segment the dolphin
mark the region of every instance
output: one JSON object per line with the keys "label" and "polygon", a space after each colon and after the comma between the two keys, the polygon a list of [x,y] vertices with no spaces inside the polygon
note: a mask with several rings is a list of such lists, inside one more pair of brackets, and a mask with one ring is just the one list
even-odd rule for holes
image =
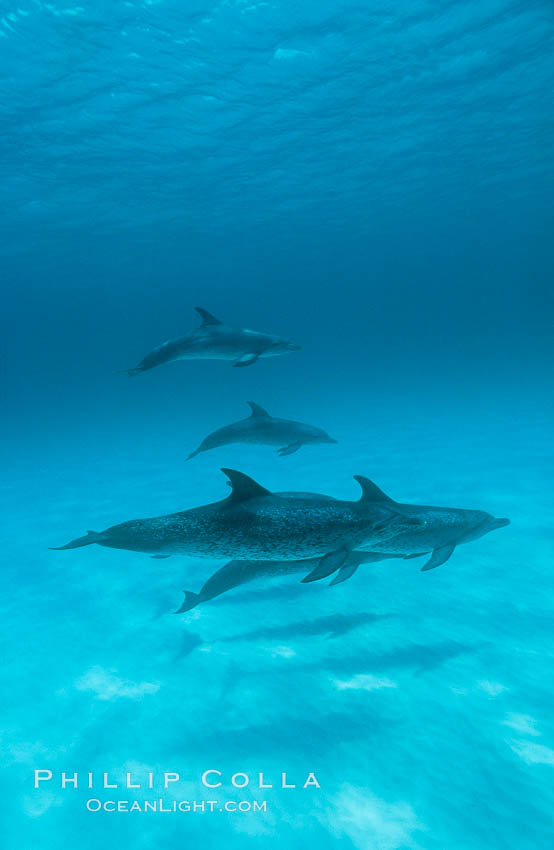
{"label": "dolphin", "polygon": [[[457,545],[477,539],[494,530],[508,525],[511,521],[506,518],[496,518],[484,511],[397,503],[388,496],[370,479],[360,476],[354,476],[362,488],[364,500],[369,503],[385,505],[398,510],[408,517],[417,518],[422,521],[421,525],[402,532],[397,536],[387,540],[384,546],[379,542],[360,546],[368,551],[393,553],[410,556],[416,553],[432,553],[431,558],[421,567],[422,571],[428,571],[441,565],[449,559]],[[323,578],[331,574],[327,569],[328,565],[319,563],[315,569],[301,581],[308,582]]]}
{"label": "dolphin", "polygon": [[190,454],[188,460],[201,453],[217,447],[233,443],[247,443],[282,446],[277,450],[280,456],[288,455],[295,452],[303,445],[309,443],[337,443],[322,429],[296,421],[272,417],[265,409],[253,402],[247,402],[252,411],[250,416],[214,431],[205,438],[197,449]]}
{"label": "dolphin", "polygon": [[56,549],[71,549],[94,544],[105,547],[149,553],[157,557],[179,554],[216,559],[229,557],[241,560],[291,560],[316,557],[336,570],[345,564],[352,550],[359,548],[361,544],[382,542],[412,528],[420,526],[423,521],[417,517],[408,517],[392,506],[368,500],[363,493],[359,501],[343,501],[312,493],[274,494],[243,473],[230,469],[222,469],[229,479],[232,490],[228,498],[208,505],[164,516],[126,521],[100,532],[89,531],[86,535]]}
{"label": "dolphin", "polygon": [[[176,614],[184,613],[194,608],[201,603],[206,602],[225,593],[230,590],[241,585],[263,577],[279,577],[302,573],[317,566],[319,562],[319,558],[312,558],[292,561],[248,560],[244,561],[236,560],[231,561],[216,571],[204,584],[199,593],[184,590],[185,599]],[[400,555],[358,551],[351,551],[337,575],[330,584],[337,585],[350,578],[361,564],[372,563],[389,558],[406,557]]]}
{"label": "dolphin", "polygon": [[281,337],[247,329],[237,328],[224,324],[203,308],[195,307],[202,319],[201,326],[176,339],[165,342],[148,353],[136,367],[124,371],[131,377],[173,360],[194,359],[215,359],[232,360],[235,367],[244,367],[255,363],[259,358],[277,356],[302,348]]}

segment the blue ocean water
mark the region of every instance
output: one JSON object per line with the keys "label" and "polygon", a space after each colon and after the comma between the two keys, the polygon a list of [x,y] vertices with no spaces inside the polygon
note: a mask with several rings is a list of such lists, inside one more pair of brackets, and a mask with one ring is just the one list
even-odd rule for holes
{"label": "blue ocean water", "polygon": [[[8,848],[111,847],[298,848],[377,850],[531,850],[551,846],[554,793],[552,502],[553,255],[552,251],[554,8],[549,0],[467,0],[463,2],[251,2],[247,0],[98,0],[89,4],[20,0],[0,3],[1,145],[3,204],[1,345],[3,374],[1,515],[3,519],[2,670],[2,846]],[[367,475],[399,501],[476,508],[511,518],[511,525],[459,548],[442,568],[421,574],[418,559],[365,565],[343,585],[299,584],[298,576],[252,583],[177,618],[183,588],[197,591],[222,561],[150,557],[96,547],[53,553],[48,547],[130,518],[184,510],[228,495],[221,466],[242,470],[273,491],[309,490],[347,499],[359,498],[353,474]],[[197,325],[196,304],[232,324],[283,334],[303,350],[237,370],[224,361],[173,362],[130,380],[118,371],[133,366],[154,346]],[[281,416],[319,425],[339,441],[279,458],[271,448],[233,445],[184,460],[208,432],[247,415],[248,398]],[[86,799],[214,800],[199,781],[207,768],[223,772],[218,800],[267,800],[267,812],[116,813],[86,811]],[[166,791],[86,790],[88,772],[118,781],[176,770],[182,779]],[[259,790],[258,772],[277,785],[283,772],[299,786],[313,770],[321,788]],[[60,772],[80,773],[81,787],[60,789]],[[247,772],[253,784],[239,791],[229,783],[236,772]],[[54,778],[33,789],[33,769],[50,769]]]}

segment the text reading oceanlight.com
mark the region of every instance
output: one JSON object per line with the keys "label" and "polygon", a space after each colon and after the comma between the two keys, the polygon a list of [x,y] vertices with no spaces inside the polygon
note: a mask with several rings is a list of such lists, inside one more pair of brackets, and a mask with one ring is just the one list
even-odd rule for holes
{"label": "text reading oceanlight.com", "polygon": [[[173,796],[182,781],[179,773],[166,771],[162,773],[148,772],[140,776],[128,771],[124,773],[124,781],[117,782],[106,772],[96,772],[88,771],[84,773],[63,771],[56,775],[49,769],[34,769],[34,788],[38,790],[44,787],[57,787],[62,791],[71,790],[123,790],[138,791],[142,789],[171,791],[171,798],[161,796],[154,799],[102,799],[98,796],[87,798],[85,805],[88,812],[129,813],[135,812],[184,813],[206,813],[225,812],[230,813],[267,812],[267,801],[250,799],[236,800],[203,800],[177,799]],[[262,772],[251,774],[236,772],[226,778],[221,770],[209,769],[200,774],[200,783],[204,788],[224,790],[225,785],[242,790],[249,786],[264,789],[303,790],[312,788],[319,789],[320,785],[314,772],[309,772],[294,781],[289,773],[283,772],[273,779]]]}

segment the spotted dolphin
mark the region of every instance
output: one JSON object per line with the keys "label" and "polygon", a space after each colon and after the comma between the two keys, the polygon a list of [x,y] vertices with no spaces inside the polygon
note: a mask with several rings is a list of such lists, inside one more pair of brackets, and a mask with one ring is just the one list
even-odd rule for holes
{"label": "spotted dolphin", "polygon": [[[304,573],[317,566],[319,562],[318,558],[290,561],[277,561],[233,560],[226,564],[215,572],[204,584],[199,593],[184,591],[185,599],[176,614],[184,613],[241,585],[264,577],[280,577]],[[372,563],[391,558],[405,557],[397,555],[358,551],[349,552],[348,557],[331,584],[336,585],[350,578],[361,564]]]}
{"label": "spotted dolphin", "polygon": [[136,367],[124,370],[130,377],[168,362],[187,359],[215,359],[232,360],[235,367],[244,367],[255,363],[258,359],[282,355],[301,348],[281,337],[247,329],[232,327],[221,322],[210,313],[202,308],[195,307],[202,319],[202,325],[181,337],[165,342],[148,353]]}
{"label": "spotted dolphin", "polygon": [[223,427],[209,434],[202,442],[198,448],[189,455],[189,460],[200,453],[218,447],[234,443],[244,443],[280,446],[277,453],[282,456],[294,453],[304,445],[310,443],[337,443],[323,429],[300,422],[273,417],[263,408],[250,400],[251,416]]}
{"label": "spotted dolphin", "polygon": [[309,493],[294,493],[283,496],[271,492],[243,473],[229,469],[223,469],[231,484],[231,494],[225,499],[208,505],[164,516],[126,521],[100,532],[89,531],[86,536],[74,540],[58,549],[72,549],[93,544],[105,547],[148,553],[157,557],[179,554],[217,559],[230,557],[241,560],[292,560],[317,557],[322,563],[332,564],[334,572],[345,564],[351,552],[364,543],[382,542],[422,523],[422,519],[407,516],[392,506],[368,500],[363,492],[359,501],[344,501]]}
{"label": "spotted dolphin", "polygon": [[[421,569],[427,571],[438,567],[449,559],[457,545],[477,539],[494,530],[508,525],[511,521],[506,518],[496,518],[484,511],[399,503],[394,501],[369,479],[361,476],[356,476],[356,480],[360,483],[366,501],[375,504],[387,505],[398,510],[408,517],[417,518],[422,521],[420,526],[401,532],[398,536],[388,539],[383,547],[381,543],[362,545],[360,548],[376,552],[382,552],[410,555],[414,553],[432,553],[430,558]],[[307,582],[317,580],[330,574],[325,564],[318,564],[316,568],[301,581]]]}

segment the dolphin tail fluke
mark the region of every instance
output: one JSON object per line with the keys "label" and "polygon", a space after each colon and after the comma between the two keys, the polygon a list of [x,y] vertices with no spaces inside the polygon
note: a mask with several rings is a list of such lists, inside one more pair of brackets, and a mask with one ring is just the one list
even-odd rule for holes
{"label": "dolphin tail fluke", "polygon": [[173,613],[178,614],[184,613],[191,610],[199,604],[201,600],[200,598],[200,594],[185,590],[184,592],[185,598],[181,606],[178,610]]}
{"label": "dolphin tail fluke", "polygon": [[60,547],[48,547],[53,550],[65,550],[83,547],[86,546],[97,543],[101,543],[104,539],[104,534],[89,530],[85,536],[76,539]]}

